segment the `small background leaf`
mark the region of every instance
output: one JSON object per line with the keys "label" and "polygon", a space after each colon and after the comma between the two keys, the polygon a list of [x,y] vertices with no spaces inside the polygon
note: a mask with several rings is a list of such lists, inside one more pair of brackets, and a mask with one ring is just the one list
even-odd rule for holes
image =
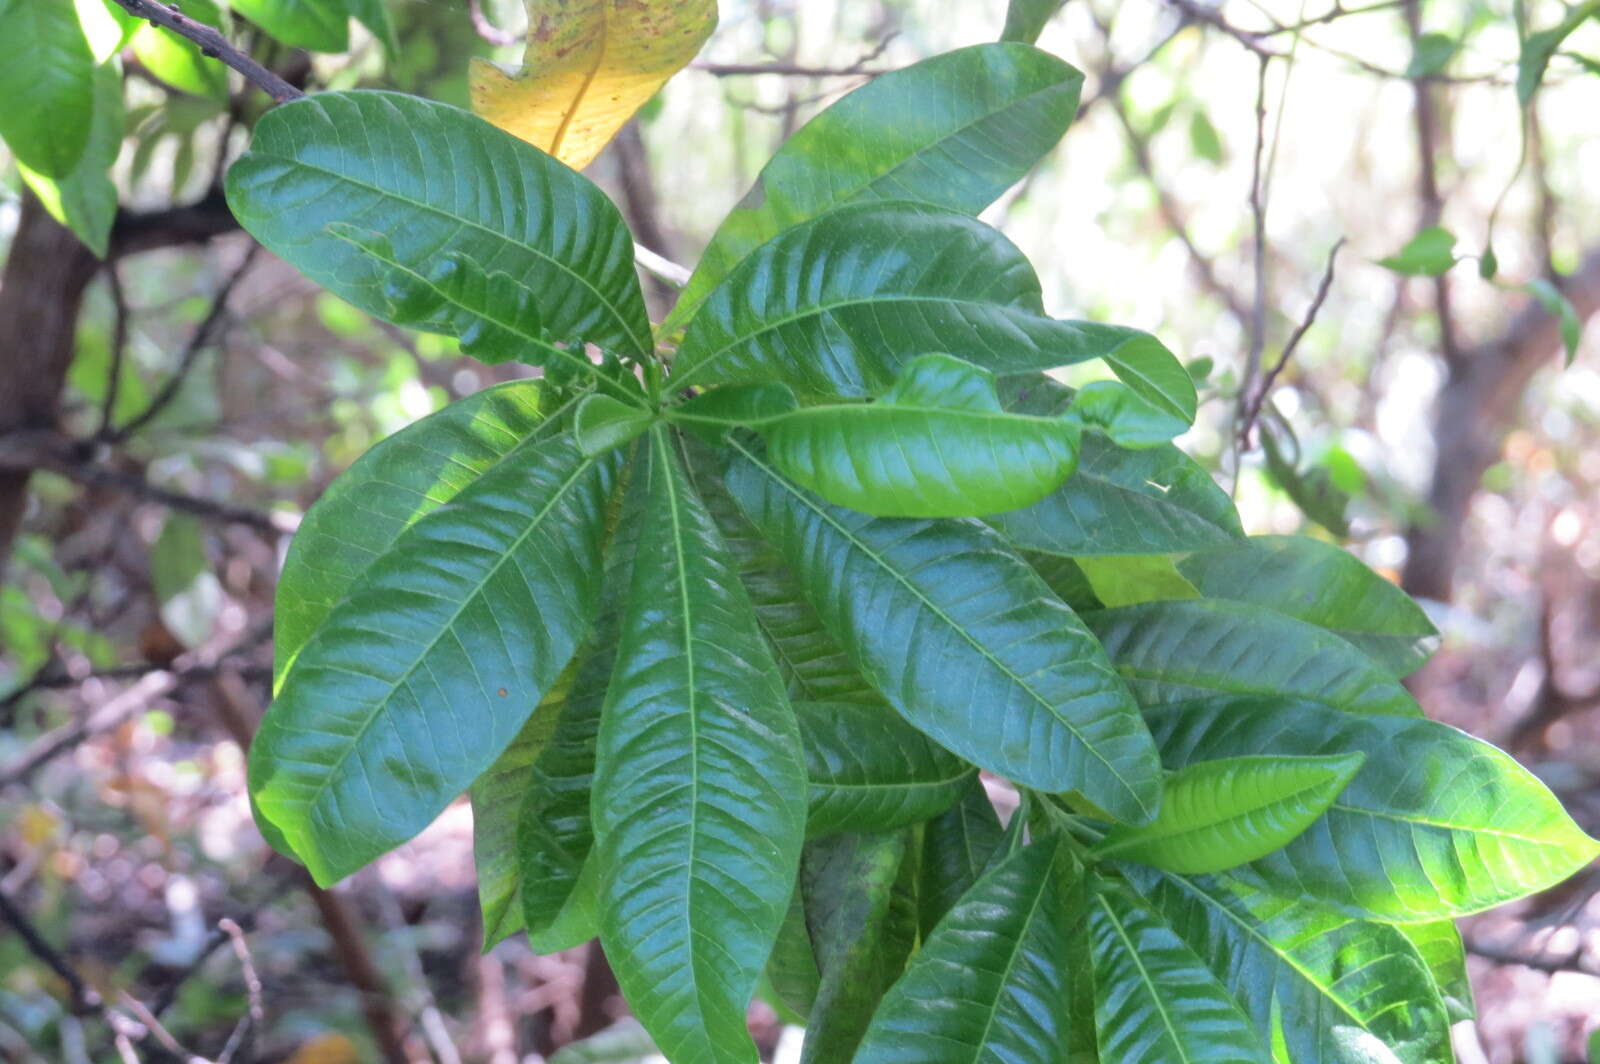
{"label": "small background leaf", "polygon": [[1457,260],[1454,250],[1456,239],[1449,231],[1437,226],[1426,228],[1414,237],[1397,254],[1379,260],[1379,264],[1399,273],[1410,276],[1437,276],[1449,270]]}

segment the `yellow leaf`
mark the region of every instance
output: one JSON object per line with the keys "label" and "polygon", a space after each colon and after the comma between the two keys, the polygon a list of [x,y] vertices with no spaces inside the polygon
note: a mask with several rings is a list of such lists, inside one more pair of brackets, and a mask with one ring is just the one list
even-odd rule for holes
{"label": "yellow leaf", "polygon": [[469,77],[473,109],[483,118],[542,149],[577,170],[591,162],[633,114],[698,53],[717,23],[716,0],[526,0],[529,19],[528,41],[521,73],[509,74],[487,60],[475,60]]}
{"label": "yellow leaf", "polygon": [[287,1064],[359,1064],[361,1058],[354,1043],[346,1036],[336,1033],[316,1036],[301,1046],[289,1059]]}

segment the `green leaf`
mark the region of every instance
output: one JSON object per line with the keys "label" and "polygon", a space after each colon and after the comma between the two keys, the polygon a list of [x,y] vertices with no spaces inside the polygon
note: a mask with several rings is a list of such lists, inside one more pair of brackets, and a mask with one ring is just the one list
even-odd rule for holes
{"label": "green leaf", "polygon": [[581,401],[574,414],[574,437],[581,451],[587,456],[596,456],[625,445],[644,433],[656,419],[651,412],[602,394],[591,394]]}
{"label": "green leaf", "polygon": [[746,1032],[745,1011],[782,923],[798,866],[805,816],[805,772],[798,732],[778,671],[756,630],[755,618],[714,524],[672,452],[666,428],[656,427],[647,438],[648,466],[635,472],[636,484],[647,493],[616,666],[602,717],[593,798],[596,851],[601,863],[601,939],[632,1009],[669,1059],[754,1063],[755,1051]]}
{"label": "green leaf", "polygon": [[1143,706],[1156,706],[1214,694],[1277,694],[1300,697],[1354,713],[1419,715],[1419,710],[1410,694],[1392,677],[1343,640],[1316,627],[1255,606],[1213,599],[1143,603],[1087,615],[1085,620]]}
{"label": "green leaf", "polygon": [[207,641],[213,633],[224,602],[223,588],[212,570],[204,545],[204,531],[199,519],[188,514],[173,511],[166,516],[161,532],[150,552],[151,585],[157,599],[162,623],[185,646],[194,648]]}
{"label": "green leaf", "polygon": [[[1100,357],[1142,404],[1131,404],[1126,397],[1117,396],[1115,403],[1102,405],[1102,397],[1096,396],[1097,411],[1104,420],[1103,428],[1119,444],[1129,447],[1148,447],[1165,442],[1188,428],[1196,416],[1198,400],[1193,377],[1175,355],[1153,336],[1141,334]],[[1091,384],[1080,390],[1079,397],[1098,388],[1103,389],[1108,385]]]}
{"label": "green leaf", "polygon": [[[225,100],[228,94],[228,68],[216,58],[203,55],[197,45],[169,30],[150,23],[142,23],[132,39],[134,54],[149,73],[179,91],[202,97]],[[224,27],[224,18],[220,8],[209,0],[183,0],[183,15],[196,23],[218,28]]]}
{"label": "green leaf", "polygon": [[1178,571],[1171,555],[1122,555],[1105,557],[1078,557],[1074,565],[1086,580],[1099,607],[1115,607],[1153,601],[1169,601],[1200,598],[1200,592]]}
{"label": "green leaf", "polygon": [[1197,552],[1180,562],[1177,568],[1207,597],[1244,602],[1271,609],[1328,630],[1351,643],[1397,678],[1410,674],[1425,663],[1439,643],[1439,634],[1424,612],[1402,590],[1335,545],[1303,536],[1260,536],[1227,547]]}
{"label": "green leaf", "polygon": [[876,519],[825,504],[785,479],[737,440],[732,448],[741,455],[727,474],[730,490],[746,514],[788,561],[824,625],[893,708],[940,744],[969,761],[1035,789],[1053,792],[1076,789],[1118,818],[1139,822],[1153,817],[1160,788],[1156,758],[1133,701],[1084,625],[994,533],[975,522]]}
{"label": "green leaf", "polygon": [[[611,541],[607,546],[601,603],[592,631],[575,658],[571,688],[560,707],[552,737],[534,764],[519,812],[517,846],[522,872],[522,901],[525,923],[538,948],[562,941],[558,928],[574,920],[573,908],[594,903],[580,888],[585,879],[596,880],[599,862],[592,856],[594,839],[591,801],[602,712],[617,659],[621,613],[628,596],[636,545],[642,521],[643,490],[624,491]],[[597,914],[591,912],[575,933],[584,941],[598,933]]]}
{"label": "green leaf", "polygon": [[138,29],[147,23],[128,12],[112,0],[73,0],[82,29],[89,44],[93,61],[96,66],[103,66],[127,46]]}
{"label": "green leaf", "polygon": [[[1105,608],[1105,604],[1099,600],[1087,574],[1074,560],[1063,556],[1026,551],[1019,551],[1020,555],[1029,563],[1058,597],[1076,612],[1083,613]],[[1103,563],[1110,559],[1098,559]],[[1130,556],[1136,559],[1144,556]]]}
{"label": "green leaf", "polygon": [[1529,34],[1523,39],[1518,64],[1517,92],[1519,101],[1524,107],[1529,104],[1540,87],[1549,64],[1560,45],[1590,16],[1600,17],[1600,2],[1590,0],[1585,3],[1570,7],[1562,21],[1549,29]]}
{"label": "green leaf", "polygon": [[1431,973],[1452,1023],[1474,1019],[1476,1015],[1474,996],[1468,975],[1464,945],[1461,934],[1454,921],[1442,920],[1433,922],[1396,925],[1415,948]]}
{"label": "green leaf", "polygon": [[1078,428],[1066,420],[1030,417],[1002,411],[991,374],[951,356],[928,353],[905,364],[891,389],[871,404],[835,404],[804,409],[765,426],[769,460],[789,478],[831,502],[877,516],[894,517],[976,516],[1032,505],[1059,486],[1076,467]]}
{"label": "green leaf", "polygon": [[500,757],[470,788],[473,817],[473,843],[485,951],[524,926],[521,898],[522,870],[516,845],[519,811],[535,761],[548,743],[570,684],[570,669],[559,680]]}
{"label": "green leaf", "polygon": [[1365,759],[1361,753],[1323,757],[1278,757],[1246,756],[1190,763],[1166,779],[1160,813],[1150,825],[1114,827],[1095,850],[1098,856],[1134,860],[1180,874],[1219,872],[1256,859],[1277,850],[1309,827],[1347,786]]}
{"label": "green leaf", "polygon": [[31,169],[23,161],[18,163],[19,172],[40,202],[56,220],[67,227],[100,258],[106,258],[110,233],[118,207],[118,190],[108,174],[119,154],[124,133],[123,86],[121,75],[114,65],[104,65],[94,70],[94,107],[88,140],[78,160],[66,176],[54,179]]}
{"label": "green leaf", "polygon": [[458,401],[377,443],[332,483],[302,521],[290,545],[278,580],[274,619],[274,688],[281,687],[284,675],[319,626],[371,564],[392,546],[402,531],[495,468],[523,443],[564,423],[560,416],[549,419],[538,381],[515,381],[484,390]]}
{"label": "green leaf", "polygon": [[1135,367],[1152,362],[1153,338],[1137,330],[1091,322],[1058,321],[1045,316],[1039,280],[1022,252],[998,231],[960,212],[908,202],[869,202],[836,209],[794,227],[750,254],[710,296],[686,333],[675,364],[672,387],[782,381],[804,398],[866,397],[886,391],[906,361],[932,351],[947,351],[999,374],[1033,371],[1116,355],[1130,347]]}
{"label": "green leaf", "polygon": [[955,805],[925,824],[918,885],[919,927],[924,938],[965,893],[991,866],[1004,838],[1004,830],[980,779],[973,775],[966,783],[962,797]]}
{"label": "green leaf", "polygon": [[1224,149],[1220,134],[1204,110],[1197,108],[1191,114],[1188,129],[1191,149],[1196,156],[1214,164],[1221,164],[1224,159]]}
{"label": "green leaf", "polygon": [[1089,905],[1089,921],[1096,988],[1096,1024],[1101,1059],[1122,1064],[1187,1064],[1191,1062],[1237,1062],[1241,1064],[1266,1064],[1271,1059],[1238,1003],[1178,934],[1123,886],[1105,880],[1092,892]]}
{"label": "green leaf", "polygon": [[694,429],[711,430],[713,439],[719,439],[722,433],[733,427],[759,427],[799,410],[799,403],[790,388],[778,383],[758,383],[711,389],[663,412],[667,420]]}
{"label": "green leaf", "polygon": [[1280,850],[1241,869],[1238,874],[1288,895],[1318,899],[1353,913],[1402,922],[1424,922],[1478,912],[1556,884],[1593,861],[1600,847],[1576,826],[1547,788],[1506,754],[1446,725],[1413,717],[1349,715],[1286,698],[1221,698],[1155,710],[1148,715],[1169,766],[1242,755],[1315,755],[1366,754],[1366,764],[1322,818]]}
{"label": "green leaf", "polygon": [[977,770],[941,748],[885,706],[854,703],[797,702],[794,707],[804,745],[809,785],[808,838],[848,831],[879,831],[924,821],[943,812],[959,800]]}
{"label": "green leaf", "polygon": [[907,861],[912,861],[909,830],[859,834],[842,834],[805,846],[800,883],[806,922],[820,975],[818,992],[809,1016],[800,1064],[828,1064],[851,1059],[883,994],[902,973],[916,935],[915,925],[899,927],[894,908],[895,888]]}
{"label": "green leaf", "polygon": [[[243,226],[269,249],[336,294],[371,314],[385,317],[396,293],[409,299],[447,263],[471,263],[490,276],[502,274],[530,293],[542,333],[572,347],[581,340],[615,352],[643,355],[654,349],[633,259],[631,237],[618,211],[595,186],[534,148],[457,108],[392,92],[325,92],[275,108],[258,122],[250,150],[228,171],[228,202]],[[387,235],[396,265],[329,229],[330,222]],[[525,307],[495,305],[492,327],[520,321]],[[453,326],[488,308],[458,305],[451,308]],[[435,180],[441,160],[449,160],[455,181]],[[441,305],[453,302],[450,286],[433,285]]]}
{"label": "green leaf", "polygon": [[1398,927],[1353,918],[1305,901],[1275,896],[1226,876],[1186,877],[1143,866],[1127,865],[1122,869],[1149,903],[1208,965],[1273,1047],[1277,1064],[1444,1064],[1452,1060],[1447,1017],[1424,964]]}
{"label": "green leaf", "polygon": [[[821,979],[815,954],[806,924],[803,891],[797,889],[791,897],[790,904],[767,963],[766,977],[779,1004],[793,1011],[800,1022],[808,1019],[820,987]],[[802,869],[804,865],[804,849],[802,855]]]}
{"label": "green leaf", "polygon": [[1288,424],[1268,402],[1260,425],[1261,439],[1269,478],[1285,492],[1305,516],[1340,537],[1347,537],[1350,531],[1347,512],[1352,496],[1336,482],[1332,470],[1322,465],[1312,465],[1304,469],[1300,467],[1299,443]]}
{"label": "green leaf", "polygon": [[1415,42],[1412,57],[1405,71],[1405,77],[1413,79],[1431,78],[1443,72],[1460,48],[1460,42],[1447,34],[1431,32],[1420,35]]}
{"label": "green leaf", "polygon": [[90,140],[96,98],[94,58],[74,4],[61,0],[0,0],[0,21],[11,44],[0,67],[0,137],[20,163],[43,177],[60,179],[72,174]]}
{"label": "green leaf", "polygon": [[281,43],[291,47],[324,52],[343,52],[349,47],[348,28],[350,13],[345,0],[230,0],[231,8]]}
{"label": "green leaf", "polygon": [[1380,265],[1407,276],[1437,276],[1446,272],[1458,261],[1454,251],[1456,240],[1454,235],[1441,227],[1434,226],[1425,229],[1413,238],[1395,255],[1378,260]]}
{"label": "green leaf", "polygon": [[1570,367],[1575,359],[1582,336],[1583,324],[1570,300],[1546,278],[1536,278],[1525,285],[1526,289],[1549,314],[1558,318],[1560,334],[1565,352],[1565,366]]}
{"label": "green leaf", "polygon": [[569,442],[529,440],[435,511],[412,524],[357,578],[295,658],[250,750],[250,786],[257,813],[324,886],[344,876],[419,832],[489,767],[516,735],[568,661],[595,616],[605,506],[619,462],[585,459]]}
{"label": "green leaf", "polygon": [[1025,175],[1058,142],[1076,112],[1083,76],[1054,56],[1021,44],[992,44],[955,50],[874,79],[835,103],[795,133],[768,162],[747,195],[718,228],[665,327],[670,331],[687,323],[707,296],[749,253],[784,230],[837,206],[857,201],[895,199],[926,202],[976,215]]}
{"label": "green leaf", "polygon": [[1047,23],[1063,5],[1064,0],[1010,0],[1001,40],[1032,45],[1037,41]]}
{"label": "green leaf", "polygon": [[1068,925],[1063,897],[1064,861],[1056,839],[1047,839],[1017,850],[976,883],[941,921],[912,960],[904,976],[885,995],[854,1059],[856,1064],[958,1064],[1011,1061],[1054,1062],[1067,1034],[1066,973]]}
{"label": "green leaf", "polygon": [[[1187,419],[1157,407],[1128,385],[1110,381],[1097,381],[1080,388],[1067,412],[1070,419],[1100,430],[1117,446],[1132,449],[1143,449],[1161,446],[1187,430],[1193,417],[1193,403],[1191,398]],[[1193,395],[1191,379],[1179,364],[1178,369]]]}

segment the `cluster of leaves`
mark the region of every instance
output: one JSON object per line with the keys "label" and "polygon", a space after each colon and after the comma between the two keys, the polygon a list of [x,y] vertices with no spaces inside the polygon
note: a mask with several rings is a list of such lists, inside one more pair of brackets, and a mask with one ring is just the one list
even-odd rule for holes
{"label": "cluster of leaves", "polygon": [[[29,45],[11,49],[0,75],[0,136],[16,160],[23,179],[52,215],[103,258],[119,197],[110,175],[126,135],[148,121],[158,124],[140,154],[153,149],[165,133],[176,133],[185,145],[196,124],[219,113],[229,97],[227,69],[175,32],[139,19],[114,0],[0,0],[0,18],[12,39]],[[285,46],[340,53],[349,47],[349,24],[353,17],[392,48],[394,32],[382,0],[232,0],[226,7],[212,0],[183,0],[182,15],[194,23],[226,30],[235,12]],[[188,100],[171,112],[151,108],[142,113],[125,113],[122,68],[124,53],[130,54],[150,77]],[[134,158],[135,173],[149,159]]]}
{"label": "cluster of leaves", "polygon": [[[1598,851],[1536,779],[1491,746],[1424,717],[1398,680],[1425,661],[1436,634],[1413,602],[1344,552],[1311,538],[1245,537],[1229,499],[1171,441],[1196,410],[1191,375],[1155,338],[1132,329],[1047,316],[1033,269],[1011,242],[973,217],[1053,147],[1075,113],[1081,76],[1029,45],[1004,42],[940,55],[856,90],[796,133],[719,230],[668,321],[651,328],[622,217],[597,188],[550,156],[460,109],[376,91],[322,93],[271,112],[228,177],[229,203],[260,242],[347,301],[393,323],[453,336],[482,361],[528,361],[545,373],[461,400],[372,448],[309,513],[292,545],[279,586],[275,702],[250,753],[250,790],[263,833],[329,884],[406,841],[463,791],[472,793],[487,942],[522,929],[542,951],[600,938],[639,1021],[673,1062],[753,1061],[744,1011],[758,991],[806,1022],[808,1061],[1447,1061],[1449,1023],[1472,1010],[1455,919],[1566,878]],[[1097,358],[1121,379],[1068,390],[1044,371]],[[1013,783],[1021,804],[1002,825],[979,771]]]}

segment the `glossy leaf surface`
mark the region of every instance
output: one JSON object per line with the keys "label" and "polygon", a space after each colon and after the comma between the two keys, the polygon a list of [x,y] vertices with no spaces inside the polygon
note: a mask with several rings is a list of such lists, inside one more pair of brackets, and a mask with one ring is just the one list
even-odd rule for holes
{"label": "glossy leaf surface", "polygon": [[61,179],[72,173],[89,140],[95,106],[94,58],[74,5],[64,0],[0,0],[0,22],[14,46],[7,49],[6,63],[0,65],[0,138],[18,161],[44,177]]}
{"label": "glossy leaf surface", "polygon": [[943,517],[978,516],[1032,505],[1059,486],[1076,466],[1078,429],[1068,421],[1003,412],[990,374],[952,356],[928,353],[907,363],[891,388],[876,402],[811,406],[765,427],[769,460],[789,478],[835,504],[884,517]]}
{"label": "glossy leaf surface", "polygon": [[1331,755],[1362,752],[1367,763],[1321,818],[1284,848],[1241,869],[1238,874],[1285,893],[1400,922],[1421,922],[1470,914],[1558,883],[1600,855],[1600,845],[1580,831],[1546,787],[1505,753],[1446,725],[1414,717],[1342,715],[1323,706],[1283,699],[1223,698],[1157,710],[1148,715],[1169,766],[1242,755]]}
{"label": "glossy leaf surface", "polygon": [[[592,184],[538,150],[459,109],[401,94],[360,91],[320,93],[273,109],[257,125],[250,149],[227,173],[228,202],[243,226],[267,247],[315,281],[369,313],[385,317],[394,285],[409,286],[452,255],[536,293],[539,322],[553,340],[590,342],[611,350],[641,354],[651,349],[650,331],[634,266],[631,238],[616,208]],[[386,235],[403,270],[387,264],[327,228],[332,222]],[[440,160],[449,160],[458,181],[433,180]]]}
{"label": "glossy leaf surface", "polygon": [[978,765],[1041,791],[1079,790],[1113,815],[1136,823],[1153,817],[1160,787],[1156,756],[1132,699],[1081,622],[995,534],[975,522],[876,519],[826,504],[789,482],[746,447],[735,444],[741,455],[728,471],[728,487],[748,517],[788,561],[825,626],[892,707],[941,745]]}
{"label": "glossy leaf surface", "polygon": [[1396,586],[1361,563],[1354,556],[1332,544],[1304,536],[1259,536],[1228,547],[1199,552],[1179,562],[1179,570],[1208,597],[1253,603],[1330,630],[1358,648],[1397,678],[1417,670],[1438,645],[1439,634],[1422,609]]}
{"label": "glossy leaf surface", "polygon": [[1000,374],[1040,370],[1113,355],[1124,346],[1157,343],[1147,334],[1120,326],[1045,317],[1038,278],[1022,253],[1001,233],[960,212],[915,203],[885,202],[844,206],[790,229],[749,255],[712,294],[687,331],[676,362],[673,386],[782,381],[804,398],[864,397],[885,392],[906,361],[929,352],[945,351]]}
{"label": "glossy leaf surface", "polygon": [[588,165],[641,106],[698,53],[717,23],[716,0],[526,0],[529,26],[522,70],[510,74],[484,59],[474,60],[469,78],[473,109],[481,116],[578,170]]}
{"label": "glossy leaf surface", "polygon": [[1182,876],[1142,866],[1127,865],[1122,869],[1151,905],[1206,963],[1245,1010],[1255,1031],[1265,1034],[1277,1064],[1448,1064],[1452,1061],[1446,1013],[1426,968],[1414,948],[1396,926],[1341,915],[1313,903],[1276,896],[1226,876]]}
{"label": "glossy leaf surface", "polygon": [[1092,892],[1088,907],[1096,990],[1096,1025],[1101,1059],[1129,1064],[1265,1064],[1271,1059],[1238,1004],[1192,949],[1159,917],[1122,885],[1106,882]]}
{"label": "glossy leaf surface", "polygon": [[672,328],[688,322],[705,298],[751,251],[786,229],[834,207],[863,200],[913,200],[977,214],[1021,178],[1057,143],[1075,114],[1083,78],[1080,73],[1054,56],[1025,45],[979,45],[936,56],[869,81],[808,122],[776,152],[745,197],[715,233],[667,325]]}
{"label": "glossy leaf surface", "polygon": [[1170,399],[1163,405],[1157,405],[1127,384],[1111,381],[1095,381],[1079,389],[1068,411],[1069,418],[1102,431],[1117,446],[1132,449],[1144,449],[1164,445],[1188,429],[1194,414],[1193,383],[1174,358],[1171,363],[1189,390],[1186,407],[1179,406],[1181,399]]}
{"label": "glossy leaf surface", "polygon": [[1313,626],[1255,606],[1213,599],[1142,603],[1088,615],[1084,618],[1143,706],[1155,706],[1215,694],[1279,694],[1319,701],[1351,713],[1419,714],[1414,698],[1387,673],[1341,639]]}
{"label": "glossy leaf surface", "polygon": [[302,521],[291,542],[278,581],[274,620],[274,678],[277,685],[316,629],[370,565],[393,546],[402,531],[489,472],[545,425],[547,410],[539,382],[517,381],[490,388],[458,401],[375,444],[330,485]]}
{"label": "glossy leaf surface", "polygon": [[1063,869],[1056,840],[1044,840],[1017,851],[990,871],[943,918],[879,1006],[855,1059],[855,1064],[948,1064],[1056,1061],[1066,1036],[1068,1003],[1062,989],[1065,982],[1067,923],[1062,891]]}
{"label": "glossy leaf surface", "polygon": [[798,731],[777,669],[756,631],[753,612],[710,516],[693,491],[663,427],[647,436],[648,465],[635,469],[632,489],[646,492],[628,599],[623,609],[617,662],[601,721],[593,800],[596,851],[601,863],[601,939],[633,1010],[666,1055],[678,1061],[755,1061],[755,1050],[745,1030],[745,1011],[785,916],[804,836],[805,778]]}
{"label": "glossy leaf surface", "polygon": [[1454,921],[1441,921],[1396,925],[1416,949],[1438,987],[1451,1023],[1476,1018],[1474,995],[1468,973],[1464,945],[1461,933]]}
{"label": "glossy leaf surface", "polygon": [[603,394],[591,394],[580,402],[574,414],[574,438],[582,452],[590,456],[595,456],[624,445],[644,433],[656,418],[648,411]]}
{"label": "glossy leaf surface", "polygon": [[981,780],[973,775],[965,785],[962,796],[956,804],[924,825],[918,889],[919,927],[924,938],[999,856],[1004,830]]}
{"label": "glossy leaf surface", "polygon": [[1191,763],[1167,778],[1159,815],[1148,825],[1115,827],[1096,848],[1098,856],[1139,861],[1165,870],[1190,874],[1222,871],[1272,853],[1291,840],[1320,816],[1347,785],[1365,759],[1358,753],[1328,757],[1279,757],[1245,756]]}
{"label": "glossy leaf surface", "polygon": [[595,613],[605,508],[618,463],[585,459],[567,441],[532,441],[409,528],[357,578],[294,660],[250,750],[250,786],[257,813],[322,884],[332,883],[414,835],[483,773],[510,743],[573,654]]}
{"label": "glossy leaf surface", "polygon": [[567,682],[562,677],[495,763],[472,786],[470,792],[473,817],[473,845],[485,950],[524,926],[522,899],[522,868],[516,844],[520,809],[530,781],[532,766],[549,741],[566,695]]}
{"label": "glossy leaf surface", "polygon": [[814,838],[839,832],[884,830],[925,820],[942,813],[959,799],[976,770],[923,735],[887,706],[855,703],[796,702],[794,706],[804,747],[809,783],[808,836]]}

